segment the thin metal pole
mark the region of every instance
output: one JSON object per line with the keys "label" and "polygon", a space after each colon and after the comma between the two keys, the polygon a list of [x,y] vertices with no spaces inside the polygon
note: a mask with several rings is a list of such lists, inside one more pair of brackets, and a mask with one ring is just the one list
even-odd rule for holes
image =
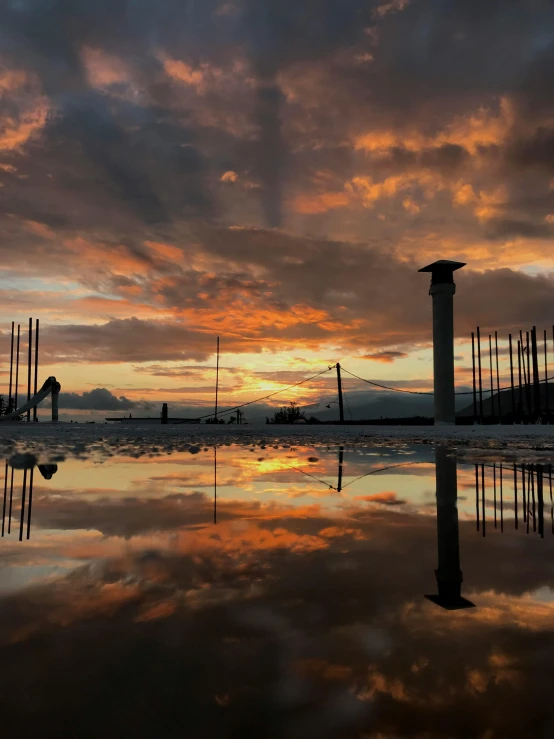
{"label": "thin metal pole", "polygon": [[33,481],[34,475],[34,467],[30,469],[29,492],[28,506],[27,529],[27,534],[26,538],[29,539],[30,537],[31,520],[32,506]]}
{"label": "thin metal pole", "polygon": [[518,501],[517,478],[517,466],[514,462],[513,470],[514,482],[514,511],[515,529],[518,530]]}
{"label": "thin metal pole", "polygon": [[[38,368],[39,346],[39,320],[37,317],[36,321],[35,332],[35,356],[34,379],[34,395],[36,395],[38,391]],[[35,405],[33,409],[33,418],[34,422],[38,422],[37,411],[37,406]]]}
{"label": "thin metal pole", "polygon": [[513,423],[515,424],[516,411],[515,408],[515,399],[514,376],[513,357],[512,336],[513,335],[509,334],[509,344],[510,366],[511,390],[512,407]]}
{"label": "thin metal pole", "polygon": [[550,422],[549,397],[548,386],[548,363],[547,332],[544,328],[544,359],[545,381],[545,401],[546,423],[549,424]]}
{"label": "thin metal pole", "polygon": [[484,463],[481,466],[481,474],[482,490],[481,488],[482,496],[482,527],[483,537],[487,536],[486,535],[486,526],[485,503],[485,488],[484,467]]}
{"label": "thin metal pole", "polygon": [[1,534],[4,538],[5,530],[5,516],[6,512],[7,494],[8,470],[8,463],[6,460],[5,465],[5,481],[4,488],[3,507],[2,526],[2,530]]}
{"label": "thin metal pole", "polygon": [[475,337],[474,332],[471,333],[472,347],[472,369],[473,391],[473,423],[476,424],[477,414],[477,401],[476,378],[475,350]]}
{"label": "thin metal pole", "polygon": [[552,466],[550,463],[548,466],[548,486],[550,490],[550,519],[552,531],[554,535],[554,502],[552,499]]}
{"label": "thin metal pole", "polygon": [[214,445],[214,502],[213,519],[213,523],[216,524],[217,522],[217,447],[218,446]]}
{"label": "thin metal pole", "polygon": [[[523,339],[523,334],[520,329],[521,355],[521,359],[523,372],[524,396],[525,405],[527,406],[527,400],[528,402],[527,393],[527,379],[525,361],[525,351]],[[526,406],[526,410],[524,414],[525,420],[526,421],[529,410]],[[522,410],[523,413],[523,407]]]}
{"label": "thin metal pole", "polygon": [[217,338],[216,363],[216,378],[215,401],[215,418],[216,424],[218,421],[218,394],[219,372],[219,351],[220,353],[219,335]]}
{"label": "thin metal pole", "polygon": [[529,468],[527,471],[527,527],[526,531],[528,535],[530,531],[530,526],[531,510],[530,506],[531,496],[531,476]]}
{"label": "thin metal pole", "polygon": [[489,351],[490,373],[490,378],[491,400],[491,417],[494,422],[495,416],[494,388],[493,379],[493,375],[492,352],[492,338],[489,334]]}
{"label": "thin metal pole", "polygon": [[534,418],[534,422],[537,423],[542,417],[542,408],[540,392],[538,354],[537,331],[535,326],[533,326],[531,334],[532,360],[533,384]]}
{"label": "thin metal pole", "polygon": [[495,331],[495,342],[496,364],[497,391],[498,414],[499,416],[499,423],[502,423],[502,419],[501,400],[500,394],[499,371],[499,365],[498,342],[498,338],[497,331]]}
{"label": "thin metal pole", "polygon": [[[32,361],[32,318],[29,318],[28,343],[28,384],[27,401],[30,401],[31,397],[31,383]],[[27,422],[31,422],[31,412],[30,407],[27,411]]]}
{"label": "thin metal pole", "polygon": [[26,491],[27,481],[27,470],[25,467],[24,472],[23,479],[22,500],[20,516],[20,526],[19,541],[22,541],[23,535],[23,528],[25,508]]}
{"label": "thin metal pole", "polygon": [[10,367],[9,392],[9,396],[8,411],[12,411],[12,397],[13,375],[13,368],[14,346],[14,342],[15,322],[12,320],[11,337]]}
{"label": "thin metal pole", "polygon": [[526,347],[527,369],[527,386],[526,390],[527,394],[527,402],[529,413],[528,423],[532,423],[533,409],[532,405],[531,382],[531,376],[530,371],[531,364],[530,353],[530,337],[529,332],[526,332]]}
{"label": "thin metal pole", "polygon": [[494,524],[495,530],[497,527],[497,496],[496,473],[496,462],[493,465],[493,490],[494,512]]}
{"label": "thin metal pole", "polygon": [[12,533],[11,532],[12,505],[13,497],[13,491],[14,473],[14,469],[12,466],[11,470],[10,493],[9,503],[8,526],[8,534]]}
{"label": "thin metal pole", "polygon": [[541,539],[544,539],[544,502],[543,473],[542,464],[537,464],[537,504],[539,519],[539,532]]}
{"label": "thin metal pole", "polygon": [[17,410],[18,400],[18,394],[19,372],[19,366],[20,344],[20,324],[18,324],[17,334],[16,357],[16,368],[15,391],[15,403],[14,410]]}
{"label": "thin metal pole", "polygon": [[522,495],[523,517],[524,524],[527,520],[527,503],[526,496],[525,473],[525,464],[521,464],[522,482]]}
{"label": "thin metal pole", "polygon": [[480,487],[479,484],[479,466],[475,463],[475,473],[476,495],[476,528],[478,532],[480,528],[479,498]]}
{"label": "thin metal pole", "polygon": [[[481,331],[478,325],[477,327],[477,365],[479,369],[479,419],[480,423],[483,423],[483,379],[481,375]],[[552,327],[554,332],[554,325],[553,327]]]}
{"label": "thin metal pole", "polygon": [[523,396],[522,373],[522,345],[518,339],[518,364],[519,386],[519,408],[518,419],[521,424],[523,420]]}
{"label": "thin metal pole", "polygon": [[500,467],[500,516],[501,532],[503,533],[504,530],[503,525],[503,466],[501,462]]}
{"label": "thin metal pole", "polygon": [[531,465],[529,472],[531,480],[532,509],[533,523],[533,531],[536,532],[537,525],[536,524],[536,511],[535,488],[535,484],[534,465]]}

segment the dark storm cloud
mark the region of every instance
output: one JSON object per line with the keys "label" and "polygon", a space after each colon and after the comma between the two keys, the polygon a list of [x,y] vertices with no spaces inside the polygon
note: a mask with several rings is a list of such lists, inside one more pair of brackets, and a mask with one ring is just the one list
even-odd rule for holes
{"label": "dark storm cloud", "polygon": [[63,409],[88,410],[128,410],[139,407],[146,408],[152,407],[150,403],[132,401],[124,396],[118,397],[114,395],[106,388],[96,388],[91,391],[87,391],[80,394],[72,392],[61,392],[59,396],[59,406]]}
{"label": "dark storm cloud", "polygon": [[495,219],[487,223],[486,232],[493,238],[503,239],[511,237],[522,237],[532,239],[551,239],[554,235],[554,228],[552,224],[542,223],[535,223],[527,221],[506,218],[504,219]]}
{"label": "dark storm cloud", "polygon": [[507,155],[510,162],[520,169],[534,169],[543,170],[549,174],[554,174],[554,128],[544,128],[542,127],[535,131],[531,138],[517,140],[508,151]]}
{"label": "dark storm cloud", "polygon": [[46,329],[41,336],[44,355],[53,357],[65,355],[67,360],[82,361],[87,355],[88,361],[101,362],[122,361],[137,362],[157,360],[188,360],[205,361],[213,352],[213,336],[173,323],[143,321],[137,318],[113,320],[103,325],[88,326],[82,325],[62,325]]}
{"label": "dark storm cloud", "polygon": [[[290,124],[284,132],[287,105],[281,87],[281,73],[295,75],[296,67],[327,70],[323,89],[315,83],[318,104],[302,111],[302,100],[292,108],[300,126],[319,129],[326,146],[319,147],[319,168],[327,162],[327,145],[336,146],[345,134],[360,132],[373,122],[402,127],[407,113],[429,131],[455,115],[491,102],[527,75],[527,105],[543,94],[552,57],[540,30],[549,26],[554,14],[550,3],[509,4],[429,0],[396,4],[335,0],[273,3],[268,0],[249,0],[225,5],[214,0],[198,3],[163,0],[157,3],[40,0],[26,5],[11,5],[3,9],[1,48],[14,63],[39,75],[46,92],[61,114],[64,143],[55,158],[73,160],[75,140],[84,160],[79,170],[93,200],[104,179],[122,205],[148,223],[166,223],[177,215],[213,217],[214,207],[207,176],[208,163],[197,147],[198,130],[186,125],[187,113],[177,122],[172,106],[180,91],[167,84],[158,55],[161,51],[194,64],[209,62],[227,64],[238,55],[246,56],[254,79],[249,115],[258,132],[256,145],[243,148],[249,161],[243,162],[260,182],[259,192],[266,225],[281,226],[287,187],[292,181],[306,176],[295,148],[300,134]],[[126,115],[117,96],[106,97],[90,88],[82,53],[84,46],[114,54],[126,62],[142,93],[133,118]],[[459,146],[449,145],[420,155],[422,166],[456,168],[468,157]],[[220,136],[212,140],[211,159],[232,158],[233,144]],[[372,50],[374,57],[369,65],[351,63],[356,54]],[[233,101],[211,100],[223,110]],[[56,137],[56,125],[50,125],[44,135]],[[393,156],[410,158],[410,153],[400,151]],[[165,109],[168,122],[160,128]]]}
{"label": "dark storm cloud", "polygon": [[371,354],[365,355],[362,358],[386,363],[393,362],[397,359],[404,358],[408,356],[406,353],[397,351],[379,351]]}
{"label": "dark storm cloud", "polygon": [[[134,215],[147,223],[166,223],[172,215],[211,215],[211,203],[205,191],[203,159],[193,144],[191,130],[174,122],[164,122],[164,113],[146,100],[140,105],[124,104],[107,98],[90,87],[82,54],[85,45],[116,50],[124,55],[146,54],[144,64],[146,74],[155,75],[161,65],[152,56],[154,39],[149,36],[147,18],[139,23],[141,8],[129,3],[72,3],[65,0],[36,1],[28,6],[6,9],[0,45],[16,63],[38,75],[56,111],[56,120],[46,127],[45,138],[40,145],[46,149],[54,145],[57,150],[54,171],[59,172],[60,164],[71,171],[79,186],[84,187],[83,197],[96,195],[95,190],[104,185],[111,189],[123,208],[130,208]],[[63,170],[61,179],[49,184],[64,190]],[[29,166],[36,171],[34,162]]]}

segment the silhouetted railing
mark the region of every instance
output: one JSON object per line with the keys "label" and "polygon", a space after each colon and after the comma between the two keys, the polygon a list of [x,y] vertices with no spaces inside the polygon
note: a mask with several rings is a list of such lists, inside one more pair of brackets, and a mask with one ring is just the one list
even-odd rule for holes
{"label": "silhouetted railing", "polygon": [[[518,531],[521,522],[527,533],[534,532],[544,539],[545,529],[554,534],[554,514],[552,468],[552,464],[527,463],[509,465],[499,464],[488,465],[475,463],[476,529],[486,536],[487,523],[504,533],[506,522],[505,511],[513,509],[513,528]],[[487,522],[487,509],[491,510],[490,494],[492,494],[492,515]]]}
{"label": "silhouetted railing", "polygon": [[[549,376],[549,335],[545,328],[541,336],[534,325],[531,330],[524,333],[520,329],[518,338],[509,333],[507,343],[499,348],[498,331],[488,335],[483,355],[480,327],[471,334],[472,347],[473,421],[480,424],[501,423],[513,424],[548,423],[554,422],[554,403],[550,396],[550,389],[553,385],[553,378]],[[501,387],[499,362],[499,355],[507,355],[509,359],[510,384],[506,387]],[[552,350],[554,359],[554,325],[552,331]],[[488,342],[488,361],[485,360]]]}

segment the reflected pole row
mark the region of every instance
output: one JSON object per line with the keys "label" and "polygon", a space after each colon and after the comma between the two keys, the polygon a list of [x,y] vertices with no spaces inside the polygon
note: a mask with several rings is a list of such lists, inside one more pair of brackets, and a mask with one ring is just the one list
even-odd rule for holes
{"label": "reflected pole row", "polygon": [[[554,505],[552,487],[552,465],[515,463],[510,467],[494,463],[492,467],[492,490],[493,526],[504,534],[504,495],[506,478],[512,480],[513,490],[514,527],[517,531],[520,527],[520,517],[527,533],[534,532],[545,538],[545,496],[547,507],[549,500],[550,512],[550,531],[554,534]],[[485,474],[485,468],[490,466],[483,464],[475,464],[476,529],[486,536],[487,480]]]}
{"label": "reflected pole row", "polygon": [[[22,471],[19,518],[19,541],[22,541],[26,523],[26,538],[30,539],[34,478],[34,468],[37,466],[43,478],[49,480],[58,469],[57,464],[35,464],[24,467]],[[5,465],[4,489],[2,509],[2,521],[1,536],[10,535],[12,527],[14,496],[14,477],[16,469],[6,460]],[[25,522],[25,513],[28,514]]]}

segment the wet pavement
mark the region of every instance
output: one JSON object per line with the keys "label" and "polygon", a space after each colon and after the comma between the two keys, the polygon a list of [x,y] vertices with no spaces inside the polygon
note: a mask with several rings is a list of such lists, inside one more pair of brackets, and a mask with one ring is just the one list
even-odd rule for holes
{"label": "wet pavement", "polygon": [[92,447],[84,454],[27,457],[15,449],[6,461],[0,551],[0,702],[3,730],[8,737],[360,737],[549,737],[554,735],[554,711],[550,700],[554,654],[554,537],[551,459],[548,453],[521,455],[408,443],[353,445],[287,443],[274,438],[264,442],[204,444],[200,441],[180,450],[118,448],[113,454]]}

